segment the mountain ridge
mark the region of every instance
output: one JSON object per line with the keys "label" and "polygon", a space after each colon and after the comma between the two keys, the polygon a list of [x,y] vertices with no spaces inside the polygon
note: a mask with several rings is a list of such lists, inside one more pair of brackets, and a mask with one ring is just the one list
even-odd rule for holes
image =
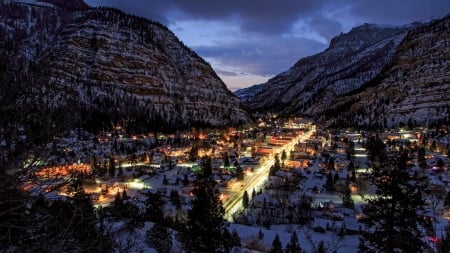
{"label": "mountain ridge", "polygon": [[[193,126],[214,126],[237,125],[251,122],[251,118],[235,95],[229,90],[207,62],[186,46],[165,26],[157,22],[125,13],[113,8],[86,8],[79,2],[68,8],[58,7],[65,2],[54,0],[47,0],[37,2],[3,1],[0,13],[0,33],[5,39],[0,42],[5,46],[1,53],[10,56],[8,64],[20,71],[15,73],[9,73],[9,79],[15,79],[17,75],[39,76],[30,81],[36,96],[44,96],[43,100],[47,106],[60,106],[78,110],[84,121],[93,120],[94,116],[85,115],[91,111],[110,116],[112,122],[135,120],[142,121],[141,126],[147,124],[164,128],[172,127],[178,129]],[[49,90],[52,96],[44,97]]]}
{"label": "mountain ridge", "polygon": [[[412,24],[403,26],[391,26],[366,24],[353,28],[347,33],[336,36],[332,39],[328,48],[322,52],[300,59],[289,69],[275,76],[265,83],[264,88],[253,96],[242,101],[255,111],[261,112],[268,111],[286,115],[297,115],[313,117],[319,120],[319,122],[327,121],[344,125],[386,127],[405,124],[405,118],[420,118],[412,115],[406,116],[401,120],[385,120],[393,115],[384,115],[378,114],[379,119],[374,119],[375,116],[365,116],[360,114],[371,114],[369,110],[357,112],[353,111],[357,106],[351,106],[359,100],[358,96],[365,90],[378,86],[383,77],[390,68],[397,63],[392,61],[399,55],[399,48],[414,39],[410,34],[423,30],[440,22],[448,23],[448,17],[424,24],[416,22]],[[435,49],[442,53],[441,61],[444,68],[449,64],[444,60],[449,53],[445,47]],[[425,117],[429,121],[435,121],[443,117]],[[368,102],[359,102],[359,107],[364,107]],[[442,44],[448,43],[448,38],[444,37]],[[439,73],[448,78],[448,73]],[[425,42],[422,46],[427,50],[427,46]],[[444,35],[449,33],[443,28]],[[418,32],[416,36],[425,36]],[[429,80],[434,77],[430,73]],[[443,104],[449,104],[444,100]],[[347,112],[342,110],[351,110]]]}

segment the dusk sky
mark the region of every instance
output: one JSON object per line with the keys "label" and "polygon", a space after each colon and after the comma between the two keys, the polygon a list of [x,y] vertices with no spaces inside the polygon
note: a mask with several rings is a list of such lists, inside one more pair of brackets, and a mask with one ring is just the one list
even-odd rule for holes
{"label": "dusk sky", "polygon": [[215,70],[231,90],[265,82],[275,75],[290,68],[300,58],[320,52],[327,48],[331,38],[342,32],[348,32],[352,27],[367,23],[400,25],[442,17],[450,13],[450,0],[336,0],[332,1],[314,0],[225,0],[221,1],[207,0],[85,0],[90,6],[111,6],[133,14],[161,22],[176,34],[179,39],[210,63]]}

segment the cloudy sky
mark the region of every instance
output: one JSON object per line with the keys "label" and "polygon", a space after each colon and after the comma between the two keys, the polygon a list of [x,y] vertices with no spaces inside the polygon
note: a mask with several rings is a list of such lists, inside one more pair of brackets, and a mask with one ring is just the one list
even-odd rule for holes
{"label": "cloudy sky", "polygon": [[352,27],[366,23],[400,25],[442,17],[450,13],[450,0],[283,0],[85,0],[90,6],[112,6],[127,12],[161,22],[167,26],[187,45],[208,61],[231,90],[265,82],[271,77],[289,68],[300,58],[314,54],[326,49],[331,38],[342,32],[348,32]]}

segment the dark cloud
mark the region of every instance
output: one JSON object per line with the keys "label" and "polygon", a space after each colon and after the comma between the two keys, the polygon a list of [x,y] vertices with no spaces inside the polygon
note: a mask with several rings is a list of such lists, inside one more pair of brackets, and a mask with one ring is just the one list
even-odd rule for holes
{"label": "dark cloud", "polygon": [[88,4],[95,6],[99,5],[114,6],[125,11],[149,18],[155,19],[166,24],[177,21],[170,19],[185,20],[233,20],[239,23],[241,30],[248,33],[269,34],[282,34],[288,32],[296,21],[302,17],[307,17],[319,13],[325,0],[284,0],[278,1],[268,0],[252,1],[232,0],[222,1],[200,0],[193,1],[179,0],[150,1],[130,0],[125,1],[121,0],[87,0]]}
{"label": "dark cloud", "polygon": [[263,76],[272,76],[285,70],[291,66],[299,59],[325,49],[326,45],[311,39],[299,38],[289,37],[291,38],[278,38],[274,40],[267,39],[256,42],[244,40],[237,41],[210,46],[199,46],[192,48],[202,56],[206,58],[212,58],[219,64],[225,66],[233,66],[238,67],[243,70],[248,74]]}
{"label": "dark cloud", "polygon": [[399,25],[411,23],[417,21],[425,21],[434,18],[440,18],[450,13],[450,1],[446,0],[414,0],[404,1],[382,0],[372,1],[374,0],[360,0],[352,2],[351,13],[365,22],[384,24],[395,24]]}
{"label": "dark cloud", "polygon": [[328,41],[329,41],[334,37],[338,34],[337,33],[343,30],[343,27],[341,23],[335,20],[332,20],[326,17],[315,17],[310,21],[309,25],[310,25],[312,30],[317,32],[317,33],[323,37]]}
{"label": "dark cloud", "polygon": [[238,76],[238,73],[230,71],[220,70],[222,69],[217,69],[216,71],[219,75],[224,76]]}

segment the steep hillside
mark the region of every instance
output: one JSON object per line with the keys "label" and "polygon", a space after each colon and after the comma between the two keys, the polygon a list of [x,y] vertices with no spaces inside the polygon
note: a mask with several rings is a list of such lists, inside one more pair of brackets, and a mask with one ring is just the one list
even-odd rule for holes
{"label": "steep hillside", "polygon": [[328,49],[321,53],[299,60],[291,69],[278,75],[267,82],[263,90],[250,99],[244,100],[252,109],[260,111],[272,111],[283,114],[306,115],[340,126],[356,126],[387,127],[396,125],[409,124],[438,123],[449,119],[450,96],[448,92],[450,77],[450,52],[449,17],[426,24],[416,24],[405,27],[389,27],[365,24],[337,37],[332,40]]}
{"label": "steep hillside", "polygon": [[[13,94],[17,100],[11,99],[11,103],[69,110],[81,123],[88,124],[97,121],[108,124],[124,121],[157,128],[171,128],[176,129],[192,126],[218,126],[240,124],[250,122],[248,114],[242,107],[237,97],[230,92],[209,65],[194,52],[185,46],[174,34],[161,24],[107,8],[89,8],[81,1],[72,1],[70,5],[58,0],[44,1],[0,1],[0,52],[5,70],[2,74],[2,88],[10,82],[22,87]],[[2,97],[12,96],[3,91]]]}
{"label": "steep hillside", "polygon": [[450,16],[440,20],[433,21],[410,31],[398,48],[389,67],[369,85],[361,90],[340,98],[338,102],[333,105],[327,113],[329,115],[336,114],[341,115],[340,120],[353,122],[366,125],[377,125],[381,126],[427,124],[443,122],[450,120]]}
{"label": "steep hillside", "polygon": [[248,103],[251,108],[257,110],[268,110],[288,114],[298,114],[317,115],[323,112],[336,101],[338,97],[359,88],[379,74],[383,68],[389,63],[396,49],[406,34],[407,28],[387,27],[366,24],[352,29],[349,33],[340,35],[332,40],[328,49],[321,53],[301,59],[291,68],[268,81],[263,90],[254,97]]}

